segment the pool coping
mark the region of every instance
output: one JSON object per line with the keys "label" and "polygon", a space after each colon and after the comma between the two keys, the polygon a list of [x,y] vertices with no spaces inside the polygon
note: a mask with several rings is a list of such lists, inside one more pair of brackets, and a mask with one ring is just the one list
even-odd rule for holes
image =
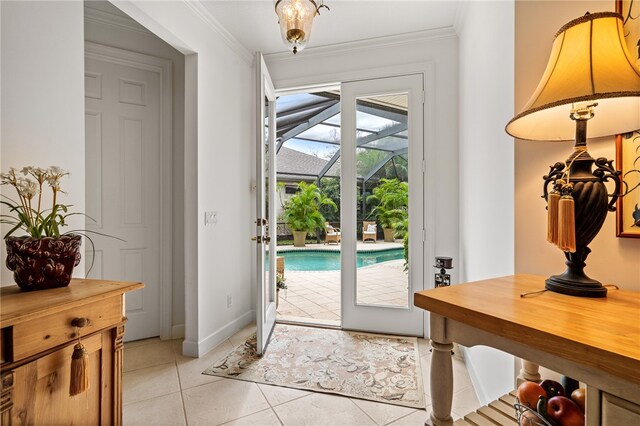
{"label": "pool coping", "polygon": [[[276,246],[276,253],[287,252],[299,251],[304,252],[341,252],[341,248],[340,244],[335,246],[319,247],[304,247],[282,246]],[[402,243],[397,243],[396,242],[397,246],[390,246],[390,244],[383,246],[368,248],[367,249],[357,248],[356,251],[358,253],[362,253],[379,252],[403,249]]]}

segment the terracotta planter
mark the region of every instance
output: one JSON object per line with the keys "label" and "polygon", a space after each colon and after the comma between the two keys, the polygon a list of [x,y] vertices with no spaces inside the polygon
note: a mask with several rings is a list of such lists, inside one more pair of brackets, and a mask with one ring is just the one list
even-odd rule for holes
{"label": "terracotta planter", "polygon": [[81,236],[72,234],[58,237],[45,237],[41,239],[35,239],[31,237],[10,237],[6,238],[7,255],[6,264],[9,270],[14,271],[14,280],[22,290],[28,291],[54,288],[67,286],[71,279],[73,268],[79,264],[81,256],[80,254]]}
{"label": "terracotta planter", "polygon": [[293,231],[294,243],[294,247],[305,247],[305,241],[307,233],[306,231]]}
{"label": "terracotta planter", "polygon": [[384,240],[386,242],[395,242],[395,238],[394,233],[395,235],[395,229],[393,228],[383,228]]}

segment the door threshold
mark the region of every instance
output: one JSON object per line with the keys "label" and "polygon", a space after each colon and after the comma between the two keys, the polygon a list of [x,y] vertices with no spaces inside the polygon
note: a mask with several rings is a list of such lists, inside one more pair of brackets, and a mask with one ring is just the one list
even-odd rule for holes
{"label": "door threshold", "polygon": [[276,324],[281,324],[299,326],[318,328],[326,329],[341,330],[343,328],[339,325],[333,325],[314,322],[293,321],[289,320],[282,320],[276,319]]}

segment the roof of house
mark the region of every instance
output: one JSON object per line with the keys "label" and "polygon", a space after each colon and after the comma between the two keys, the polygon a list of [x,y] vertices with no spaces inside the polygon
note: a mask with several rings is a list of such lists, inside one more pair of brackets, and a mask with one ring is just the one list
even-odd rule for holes
{"label": "roof of house", "polygon": [[[318,175],[328,162],[328,160],[282,146],[277,155],[277,173],[279,179],[286,179],[315,180]],[[335,177],[331,173],[327,173],[325,177]],[[329,172],[333,172],[333,166]]]}

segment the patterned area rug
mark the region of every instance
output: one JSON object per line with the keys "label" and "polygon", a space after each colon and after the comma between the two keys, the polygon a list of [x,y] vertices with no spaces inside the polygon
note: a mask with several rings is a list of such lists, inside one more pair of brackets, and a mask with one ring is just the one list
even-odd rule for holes
{"label": "patterned area rug", "polygon": [[417,342],[416,338],[394,337],[336,330],[277,324],[265,355],[261,358],[255,352],[256,335],[251,336],[247,341],[203,372],[205,374],[266,384],[341,395],[415,408],[425,408],[425,403]]}

